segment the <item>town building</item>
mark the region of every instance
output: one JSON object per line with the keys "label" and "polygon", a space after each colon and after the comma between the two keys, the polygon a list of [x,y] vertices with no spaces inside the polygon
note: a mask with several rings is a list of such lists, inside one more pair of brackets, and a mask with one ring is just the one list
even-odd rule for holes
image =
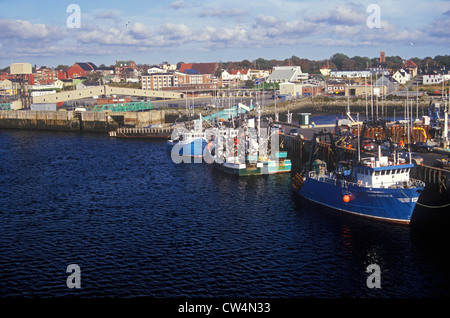
{"label": "town building", "polygon": [[90,62],[76,62],[74,65],[67,70],[67,77],[70,78],[75,78],[84,77],[89,74],[96,71],[97,67],[94,63]]}
{"label": "town building", "polygon": [[250,79],[254,79],[252,78],[258,79],[262,79],[267,78],[270,74],[270,70],[265,70],[249,69],[249,75]]}
{"label": "town building", "polygon": [[130,68],[132,70],[138,70],[138,67],[134,61],[128,60],[130,61],[116,61],[116,63],[114,67],[114,70],[115,74],[121,77],[125,77],[129,74],[125,74],[126,72],[130,72]]}
{"label": "town building", "polygon": [[331,69],[329,77],[342,78],[367,78],[371,76],[371,71],[369,70],[348,70],[344,71],[332,70]]}
{"label": "town building", "polygon": [[305,96],[315,96],[323,94],[323,88],[322,86],[317,84],[307,83],[308,84],[303,83],[302,88],[302,95]]}
{"label": "town building", "polygon": [[171,73],[155,73],[147,75],[141,76],[141,88],[144,90],[161,90],[165,88],[172,87],[178,87],[178,78],[173,75],[175,74]]}
{"label": "town building", "polygon": [[35,85],[47,85],[52,83],[59,78],[57,72],[48,67],[44,66],[41,67],[36,69],[35,74],[34,72]]}
{"label": "town building", "polygon": [[376,86],[366,85],[350,84],[352,85],[347,85],[345,89],[345,96],[355,96],[360,97],[373,95],[376,96],[386,95],[387,90],[386,86]]}
{"label": "town building", "polygon": [[448,74],[424,74],[422,77],[422,84],[425,85],[431,85],[440,84],[444,81],[449,81],[450,79],[450,73],[446,73]]}
{"label": "town building", "polygon": [[411,77],[412,78],[416,76],[417,76],[417,74],[418,66],[410,59],[403,65],[402,69],[406,71]]}
{"label": "town building", "polygon": [[177,71],[181,72],[185,72],[188,70],[193,70],[197,72],[199,74],[207,74],[213,76],[214,76],[217,69],[217,63],[182,63]]}
{"label": "town building", "polygon": [[295,82],[299,82],[302,80],[308,79],[309,76],[308,73],[303,73],[300,66],[277,66],[273,68],[272,73],[267,77],[266,82],[271,83]]}
{"label": "town building", "polygon": [[284,82],[279,84],[279,94],[282,95],[289,96],[293,98],[298,98],[302,96],[302,84],[299,82]]}
{"label": "town building", "polygon": [[399,83],[404,85],[405,84],[410,80],[411,80],[411,75],[403,69],[401,69],[394,73],[394,74],[392,77]]}
{"label": "town building", "polygon": [[230,70],[232,71],[224,70],[222,73],[221,77],[223,86],[237,86],[241,85],[241,83],[251,79],[250,73],[250,69],[242,69],[240,70]]}
{"label": "town building", "polygon": [[325,65],[321,67],[320,72],[324,77],[329,76],[330,76],[330,75],[331,70],[328,65]]}
{"label": "town building", "polygon": [[147,68],[147,74],[164,73],[169,73],[168,71],[156,65],[151,66],[148,70]]}
{"label": "town building", "polygon": [[344,94],[345,92],[345,88],[347,84],[344,82],[342,81],[330,80],[326,82],[325,87],[325,92],[328,94]]}

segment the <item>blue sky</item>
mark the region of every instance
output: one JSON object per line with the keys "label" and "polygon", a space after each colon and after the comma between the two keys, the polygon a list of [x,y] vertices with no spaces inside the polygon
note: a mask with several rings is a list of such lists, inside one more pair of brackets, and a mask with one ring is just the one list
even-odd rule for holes
{"label": "blue sky", "polygon": [[[8,1],[0,0],[0,69],[14,62],[27,62],[38,65],[56,66],[60,64],[72,65],[76,61],[91,61],[97,64],[114,64],[116,60],[134,60],[138,63],[155,64],[167,61],[171,63],[184,62],[217,62],[240,61],[246,59],[251,61],[260,57],[267,59],[282,59],[294,56],[316,60],[326,59],[335,53],[343,53],[349,56],[361,56],[376,57],[382,49],[389,56],[398,55],[404,58],[433,56],[449,54],[450,32],[450,1],[438,0],[421,1],[415,0],[383,0],[343,1],[321,0],[312,1],[294,0],[267,1],[259,0],[222,0],[218,1],[180,0],[157,1],[149,0],[88,0],[53,1],[43,0]],[[66,22],[74,11],[66,12],[69,4],[77,4],[80,10],[80,28],[70,28]],[[369,4],[376,4],[380,14],[368,9]],[[375,27],[368,25],[367,20],[381,22]]]}

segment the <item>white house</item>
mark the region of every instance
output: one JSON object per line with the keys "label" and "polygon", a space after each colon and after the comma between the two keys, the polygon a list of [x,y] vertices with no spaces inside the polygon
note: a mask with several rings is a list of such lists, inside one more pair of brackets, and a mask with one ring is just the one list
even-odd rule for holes
{"label": "white house", "polygon": [[162,67],[165,73],[166,72],[171,72],[176,71],[177,67],[177,65],[175,64],[163,64]]}
{"label": "white house", "polygon": [[325,65],[321,67],[320,72],[323,76],[330,76],[331,69],[327,66]]}
{"label": "white house", "polygon": [[147,70],[148,75],[149,74],[161,73],[165,73],[167,72],[163,69],[157,66],[153,66],[151,67]]}
{"label": "white house", "polygon": [[261,70],[251,69],[250,68],[249,73],[250,78],[266,78],[270,75],[270,71],[268,70]]}
{"label": "white house", "polygon": [[0,90],[3,90],[12,89],[12,81],[8,80],[9,79],[4,79],[6,80],[0,81]]}
{"label": "white house", "polygon": [[246,81],[250,79],[251,79],[249,70],[248,69],[245,69],[241,70],[234,70],[230,71],[226,70],[223,71],[221,77],[222,75],[222,80],[227,81],[237,80],[242,81]]}
{"label": "white house", "polygon": [[409,73],[402,69],[400,69],[392,76],[397,82],[401,84],[406,84],[410,79],[411,81],[411,76]]}
{"label": "white house", "polygon": [[439,84],[443,82],[444,81],[449,81],[450,79],[450,74],[425,74],[427,75],[423,75],[423,85],[428,85]]}
{"label": "white house", "polygon": [[292,82],[299,82],[302,80],[308,79],[308,73],[303,73],[300,66],[278,66],[273,68],[273,72],[269,75],[266,81],[267,82],[275,83]]}
{"label": "white house", "polygon": [[345,71],[331,70],[329,74],[331,78],[332,77],[344,78],[342,77],[351,78],[364,78],[370,77],[371,73],[371,71],[369,70],[353,70]]}

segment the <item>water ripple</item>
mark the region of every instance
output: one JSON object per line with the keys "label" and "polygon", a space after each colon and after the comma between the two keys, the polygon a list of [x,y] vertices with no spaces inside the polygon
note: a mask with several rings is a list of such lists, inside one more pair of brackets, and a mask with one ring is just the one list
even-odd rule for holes
{"label": "water ripple", "polygon": [[[152,296],[159,297],[367,297],[449,296],[450,280],[443,254],[434,241],[424,239],[407,228],[368,222],[336,213],[293,197],[289,188],[290,175],[236,178],[224,174],[205,164],[173,164],[163,142],[113,140],[99,135],[13,131],[0,131],[0,153],[2,161],[0,180],[0,295],[34,297],[74,296],[99,297],[105,296],[124,297]],[[377,292],[367,288],[365,268],[372,263],[378,263],[383,270],[383,288]],[[67,289],[68,264],[80,264],[82,276],[80,290]],[[448,238],[438,244],[441,248],[448,242]]]}

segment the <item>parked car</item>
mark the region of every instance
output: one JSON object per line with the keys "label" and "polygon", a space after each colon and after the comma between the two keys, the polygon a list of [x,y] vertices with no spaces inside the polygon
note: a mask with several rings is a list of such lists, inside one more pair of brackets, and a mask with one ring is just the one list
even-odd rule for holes
{"label": "parked car", "polygon": [[294,136],[298,136],[299,134],[299,132],[297,128],[292,128],[291,130],[290,128],[289,134]]}
{"label": "parked car", "polygon": [[362,143],[362,147],[363,151],[373,151],[375,148],[374,143],[370,140],[363,140]]}
{"label": "parked car", "polygon": [[[417,165],[423,165],[423,159],[419,154],[412,152],[411,153],[411,162],[416,164]],[[405,159],[407,163],[409,161],[410,156],[409,158],[410,153],[408,152],[404,152],[399,154],[399,157]]]}

